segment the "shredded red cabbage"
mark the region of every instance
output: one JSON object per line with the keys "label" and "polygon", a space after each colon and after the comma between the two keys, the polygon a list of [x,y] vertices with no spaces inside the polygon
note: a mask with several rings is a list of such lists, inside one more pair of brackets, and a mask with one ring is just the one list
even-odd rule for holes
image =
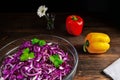
{"label": "shredded red cabbage", "polygon": [[[70,64],[68,64],[69,58],[68,53],[61,49],[58,44],[52,43],[47,43],[43,46],[40,46],[36,44],[32,44],[32,42],[31,41],[27,41],[25,42],[18,48],[17,52],[13,54],[6,57],[5,58],[3,61],[3,62],[0,68],[0,80],[62,80],[64,76],[68,75],[70,72],[72,68]],[[22,51],[26,48],[27,48],[31,49],[29,50],[35,53],[35,58],[27,60],[28,61],[20,61],[20,56],[22,55]],[[50,62],[49,57],[51,55],[55,55],[53,54],[58,54],[59,56],[63,61],[63,63],[58,67],[60,68],[57,68]]]}

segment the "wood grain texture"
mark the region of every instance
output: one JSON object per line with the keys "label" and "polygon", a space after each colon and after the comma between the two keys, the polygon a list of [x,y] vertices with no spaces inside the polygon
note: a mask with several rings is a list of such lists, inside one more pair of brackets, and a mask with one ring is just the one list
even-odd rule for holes
{"label": "wood grain texture", "polygon": [[[82,34],[79,36],[75,36],[77,37],[68,34],[66,31],[65,26],[65,21],[66,17],[71,13],[66,14],[62,14],[60,13],[56,14],[55,26],[55,30],[51,30],[51,31],[46,30],[45,19],[43,18],[40,19],[36,14],[37,13],[3,13],[1,14],[0,15],[0,48],[7,44],[8,43],[16,39],[21,38],[26,36],[42,34],[47,34],[60,36],[68,40],[74,45],[77,50],[79,57],[79,62],[76,74],[74,78],[74,80],[112,80],[109,76],[105,75],[102,71],[113,62],[120,57],[120,33],[118,29],[113,25],[110,24],[109,21],[105,21],[99,20],[100,19],[89,15],[81,15],[83,18],[85,22]],[[84,53],[82,48],[84,41],[85,36],[90,32],[102,32],[106,33],[110,36],[111,40],[110,44],[111,46],[109,50],[105,53],[100,55],[92,55],[88,53]]]}

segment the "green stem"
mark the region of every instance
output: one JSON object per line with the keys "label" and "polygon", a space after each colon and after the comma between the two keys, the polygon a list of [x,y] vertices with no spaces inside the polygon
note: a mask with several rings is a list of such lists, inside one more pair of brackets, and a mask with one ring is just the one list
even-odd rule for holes
{"label": "green stem", "polygon": [[75,16],[72,16],[72,20],[78,21],[77,20],[79,19]]}
{"label": "green stem", "polygon": [[90,46],[89,45],[89,41],[87,39],[85,43],[83,46],[83,51],[86,52],[87,52],[86,47]]}

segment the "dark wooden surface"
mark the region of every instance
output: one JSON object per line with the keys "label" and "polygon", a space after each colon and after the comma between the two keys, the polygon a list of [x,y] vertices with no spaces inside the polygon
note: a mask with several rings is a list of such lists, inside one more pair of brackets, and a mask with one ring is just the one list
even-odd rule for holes
{"label": "dark wooden surface", "polygon": [[[68,40],[74,45],[77,50],[79,57],[79,62],[76,74],[74,80],[111,80],[111,78],[110,78],[102,72],[102,71],[114,61],[120,57],[120,32],[118,28],[116,26],[106,19],[102,20],[101,17],[97,17],[93,15],[92,16],[87,14],[77,14],[79,15],[83,18],[85,23],[84,26],[82,34],[79,36],[75,36],[77,37],[68,34],[66,31],[65,26],[65,20],[68,15],[72,14],[74,13],[56,13],[55,26],[55,30],[48,31],[46,28],[45,20],[44,18],[40,18],[35,14],[37,13],[0,13],[0,48],[7,44],[8,43],[16,39],[21,38],[27,36],[41,34],[45,34],[56,35],[64,38]],[[102,32],[106,33],[110,36],[111,40],[110,44],[111,46],[109,50],[105,53],[100,55],[93,55],[86,53],[83,52],[82,48],[85,36],[90,32]]]}

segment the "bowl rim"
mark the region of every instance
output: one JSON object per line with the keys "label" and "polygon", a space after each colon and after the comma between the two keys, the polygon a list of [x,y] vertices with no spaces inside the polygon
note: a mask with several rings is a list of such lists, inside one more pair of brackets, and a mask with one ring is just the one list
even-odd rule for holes
{"label": "bowl rim", "polygon": [[[66,39],[60,36],[53,35],[45,34],[40,34],[38,35],[30,35],[26,37],[24,37],[18,38],[10,42],[9,42],[1,48],[0,47],[0,51],[3,51],[1,50],[13,43],[17,41],[18,40],[26,38],[34,37],[37,36],[35,37],[40,36],[47,36],[51,37],[51,36],[62,40],[66,42],[74,49],[75,53],[76,59],[75,58],[76,62],[75,65],[71,71],[68,75],[69,76],[67,76],[64,78],[62,79],[65,80],[69,79],[72,74],[74,74],[74,70],[75,72],[78,66],[78,53],[76,49],[72,43]],[[5,52],[5,54],[6,54],[6,53]],[[1,56],[1,58],[2,58],[2,57]]]}

